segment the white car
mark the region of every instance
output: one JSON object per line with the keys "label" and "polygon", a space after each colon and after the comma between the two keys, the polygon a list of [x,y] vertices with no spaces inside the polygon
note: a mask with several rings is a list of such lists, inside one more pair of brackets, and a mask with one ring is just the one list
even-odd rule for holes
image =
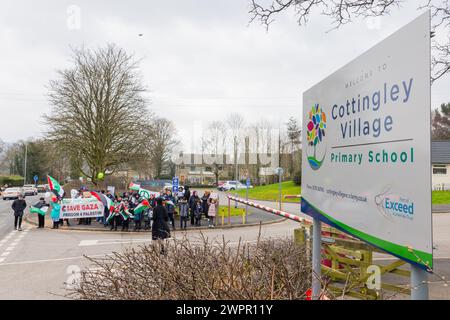
{"label": "white car", "polygon": [[38,189],[33,185],[25,185],[22,187],[23,193],[26,196],[34,196],[38,194]]}
{"label": "white car", "polygon": [[[235,190],[246,189],[246,185],[236,181],[226,181],[221,187],[222,190],[225,191],[230,191]],[[249,186],[249,188],[253,188],[253,186]]]}
{"label": "white car", "polygon": [[23,195],[24,196],[22,188],[18,187],[14,187],[12,188],[7,188],[2,194],[3,200],[12,199],[18,199],[19,195]]}

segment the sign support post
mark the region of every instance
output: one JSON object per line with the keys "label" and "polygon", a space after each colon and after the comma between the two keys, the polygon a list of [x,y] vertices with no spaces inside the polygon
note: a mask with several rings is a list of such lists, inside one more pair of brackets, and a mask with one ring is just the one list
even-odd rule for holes
{"label": "sign support post", "polygon": [[428,276],[427,271],[415,265],[411,264],[411,300],[427,300],[429,299]]}
{"label": "sign support post", "polygon": [[[249,177],[247,177],[246,184],[246,201],[248,201],[248,199],[249,187],[251,182]],[[248,205],[246,205],[245,208],[245,223],[247,222],[248,210]]]}
{"label": "sign support post", "polygon": [[322,242],[321,235],[321,221],[314,217],[313,222],[312,257],[312,299],[317,301],[320,297],[321,287],[321,240]]}

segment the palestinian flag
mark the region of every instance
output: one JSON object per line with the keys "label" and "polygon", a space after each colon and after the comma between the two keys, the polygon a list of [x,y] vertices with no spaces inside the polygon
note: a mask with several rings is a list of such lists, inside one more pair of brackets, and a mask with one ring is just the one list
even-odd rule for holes
{"label": "palestinian flag", "polygon": [[136,184],[132,182],[131,182],[129,186],[129,189],[132,190],[138,191],[140,189],[140,185]]}
{"label": "palestinian flag", "polygon": [[150,205],[148,201],[149,200],[144,199],[134,210],[134,214],[138,214],[142,213],[142,212],[150,207]]}
{"label": "palestinian flag", "polygon": [[110,212],[106,220],[106,222],[110,223],[109,222],[111,221],[115,214],[114,210],[110,211]]}
{"label": "palestinian flag", "polygon": [[127,210],[129,209],[124,209],[126,210],[122,210],[121,209],[120,214],[123,218],[125,220],[130,219],[128,218],[133,218],[133,215]]}
{"label": "palestinian flag", "polygon": [[52,176],[47,175],[47,179],[50,190],[54,193],[59,197],[62,198],[64,194],[64,191],[60,184],[59,185],[58,181],[51,177]]}
{"label": "palestinian flag", "polygon": [[94,197],[106,207],[106,196],[105,196],[102,194],[94,191],[90,191],[91,195]]}
{"label": "palestinian flag", "polygon": [[49,207],[48,206],[44,206],[40,208],[37,208],[33,206],[30,209],[30,213],[35,213],[39,214],[43,216],[45,216]]}
{"label": "palestinian flag", "polygon": [[115,209],[114,203],[109,197],[105,196],[106,200],[106,206],[108,209],[108,210],[110,213],[111,214]]}
{"label": "palestinian flag", "polygon": [[155,197],[159,197],[160,193],[141,188],[139,188],[138,192],[139,196],[144,198],[146,199],[148,199],[152,196],[150,195],[155,195]]}

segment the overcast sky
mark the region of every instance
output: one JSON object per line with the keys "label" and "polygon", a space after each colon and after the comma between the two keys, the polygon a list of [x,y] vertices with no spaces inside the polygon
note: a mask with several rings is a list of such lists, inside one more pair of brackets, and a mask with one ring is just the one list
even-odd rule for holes
{"label": "overcast sky", "polygon": [[[409,1],[389,16],[378,19],[360,20],[329,33],[330,20],[314,12],[307,26],[298,27],[293,11],[278,16],[268,32],[258,23],[249,24],[248,0],[90,1],[17,1],[2,0],[0,14],[0,111],[1,139],[7,142],[41,136],[44,131],[41,115],[49,111],[50,107],[45,96],[49,80],[56,78],[56,70],[69,67],[70,48],[83,45],[93,48],[113,42],[142,59],[141,71],[152,102],[150,108],[157,114],[173,120],[184,145],[188,150],[193,126],[196,121],[202,123],[216,119],[224,119],[230,112],[240,112],[249,122],[264,118],[272,120],[274,125],[283,124],[290,115],[300,120],[303,92],[419,15],[416,8],[421,1]],[[432,90],[432,108],[450,100],[450,78],[446,77],[435,84]],[[80,24],[78,29],[74,13],[80,8]]]}

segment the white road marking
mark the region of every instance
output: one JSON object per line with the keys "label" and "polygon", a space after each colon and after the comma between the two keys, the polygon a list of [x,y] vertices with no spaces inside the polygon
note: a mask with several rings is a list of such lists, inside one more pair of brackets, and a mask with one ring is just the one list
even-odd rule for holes
{"label": "white road marking", "polygon": [[[8,247],[5,248],[3,253],[0,256],[0,263],[4,261],[6,258],[14,249],[18,244],[26,235],[31,228],[25,228],[23,232],[21,232],[19,236],[18,236],[10,243]],[[13,230],[6,236],[0,241],[0,247],[4,245],[13,236],[18,234],[18,230]]]}
{"label": "white road marking", "polygon": [[82,247],[85,246],[103,245],[124,244],[132,244],[146,242],[150,242],[153,240],[149,239],[111,239],[107,240],[81,240],[78,246]]}
{"label": "white road marking", "polygon": [[[87,257],[83,256],[75,256],[73,257],[60,258],[50,259],[38,260],[24,261],[16,262],[4,263],[0,263],[0,266],[17,265],[27,264],[42,263],[54,262],[70,260],[83,259]],[[90,258],[104,257],[108,255],[105,254],[101,254],[97,255],[89,255]]]}

